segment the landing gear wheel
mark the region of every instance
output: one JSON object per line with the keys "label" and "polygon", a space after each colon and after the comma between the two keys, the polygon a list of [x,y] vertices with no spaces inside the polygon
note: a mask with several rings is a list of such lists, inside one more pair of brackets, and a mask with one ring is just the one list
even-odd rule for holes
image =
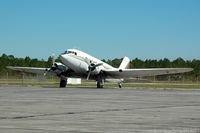
{"label": "landing gear wheel", "polygon": [[97,87],[98,88],[103,88],[104,84],[104,80],[105,78],[102,72],[100,72],[97,76],[96,74]]}
{"label": "landing gear wheel", "polygon": [[97,81],[97,88],[103,88],[103,86],[104,86],[102,82]]}
{"label": "landing gear wheel", "polygon": [[97,88],[103,88],[104,84],[104,79],[103,81],[101,74],[97,79]]}
{"label": "landing gear wheel", "polygon": [[60,88],[65,88],[67,83],[67,81],[63,79],[61,79],[60,82]]}

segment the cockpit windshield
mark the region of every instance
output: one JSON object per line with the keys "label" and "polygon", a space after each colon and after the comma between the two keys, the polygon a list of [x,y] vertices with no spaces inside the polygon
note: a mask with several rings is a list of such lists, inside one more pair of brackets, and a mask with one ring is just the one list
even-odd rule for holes
{"label": "cockpit windshield", "polygon": [[64,55],[65,54],[72,54],[77,55],[77,53],[73,51],[65,51]]}

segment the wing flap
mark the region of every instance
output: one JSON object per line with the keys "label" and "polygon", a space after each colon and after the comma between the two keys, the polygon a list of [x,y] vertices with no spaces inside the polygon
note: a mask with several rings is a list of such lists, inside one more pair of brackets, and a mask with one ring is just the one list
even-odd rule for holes
{"label": "wing flap", "polygon": [[170,74],[182,73],[189,72],[193,70],[192,68],[150,68],[148,69],[129,69],[117,70],[119,69],[113,70],[105,70],[106,75],[111,77],[130,78],[140,77],[149,76],[163,75]]}

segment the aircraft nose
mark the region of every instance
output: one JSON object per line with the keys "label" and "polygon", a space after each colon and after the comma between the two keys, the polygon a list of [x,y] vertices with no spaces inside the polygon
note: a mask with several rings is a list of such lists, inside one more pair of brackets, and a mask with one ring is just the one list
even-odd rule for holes
{"label": "aircraft nose", "polygon": [[60,58],[62,62],[67,59],[67,55],[63,54],[62,55],[61,53]]}
{"label": "aircraft nose", "polygon": [[68,56],[70,55],[65,54],[61,54],[60,56],[61,62],[65,64],[69,64],[72,60],[72,57]]}

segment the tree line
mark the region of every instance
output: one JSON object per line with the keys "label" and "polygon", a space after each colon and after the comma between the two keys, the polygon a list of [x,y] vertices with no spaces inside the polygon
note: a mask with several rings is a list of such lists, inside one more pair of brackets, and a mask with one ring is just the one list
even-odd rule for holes
{"label": "tree line", "polygon": [[[185,75],[192,80],[198,79],[198,78],[200,75],[200,60],[195,59],[191,60],[185,60],[179,57],[179,58],[176,59],[171,61],[168,59],[167,58],[156,60],[149,59],[143,60],[136,58],[130,61],[129,68],[192,68],[195,70],[191,72],[183,75]],[[32,67],[43,67],[47,68],[51,66],[52,64],[52,58],[50,57],[49,56],[48,60],[43,60],[35,59],[37,58],[32,59],[29,57],[28,56],[24,58],[18,58],[11,55],[2,54],[0,57],[0,76],[3,75],[4,75],[8,72],[14,75],[18,73],[7,69],[6,66],[13,66]],[[115,67],[119,67],[120,64],[122,60],[122,57],[121,59],[115,58],[117,59],[109,60],[101,60]],[[59,61],[59,59],[56,60]]]}

